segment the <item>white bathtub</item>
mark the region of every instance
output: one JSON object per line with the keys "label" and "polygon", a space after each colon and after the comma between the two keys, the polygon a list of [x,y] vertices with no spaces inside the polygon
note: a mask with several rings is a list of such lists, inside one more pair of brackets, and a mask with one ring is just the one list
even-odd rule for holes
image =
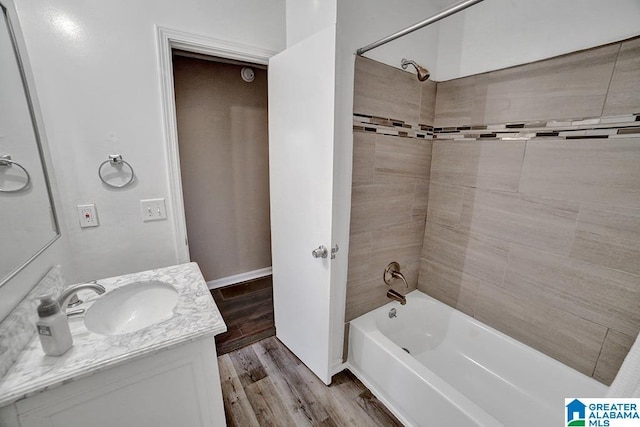
{"label": "white bathtub", "polygon": [[[348,367],[407,426],[455,427],[460,426],[556,426],[565,425],[564,397],[603,397],[608,387],[434,299],[418,291],[414,291],[407,295],[407,303],[404,307],[394,301],[350,322]],[[397,317],[389,318],[388,314],[391,308],[397,309]]]}

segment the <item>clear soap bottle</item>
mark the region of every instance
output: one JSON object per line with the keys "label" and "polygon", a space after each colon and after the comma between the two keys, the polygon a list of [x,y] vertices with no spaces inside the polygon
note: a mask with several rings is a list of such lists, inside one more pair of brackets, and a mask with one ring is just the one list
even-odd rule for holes
{"label": "clear soap bottle", "polygon": [[70,330],[66,314],[61,312],[59,303],[50,294],[40,297],[40,304],[37,308],[39,318],[36,324],[37,330],[43,350],[48,356],[60,356],[70,349],[73,343],[73,339]]}

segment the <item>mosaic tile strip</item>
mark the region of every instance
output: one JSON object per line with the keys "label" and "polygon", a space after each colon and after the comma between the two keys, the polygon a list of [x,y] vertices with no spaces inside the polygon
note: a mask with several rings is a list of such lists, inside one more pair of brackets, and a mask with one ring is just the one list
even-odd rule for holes
{"label": "mosaic tile strip", "polygon": [[640,113],[618,116],[564,120],[539,121],[455,127],[434,127],[422,124],[411,124],[398,120],[354,113],[353,118],[353,130],[359,132],[368,132],[401,137],[427,139],[472,141],[477,140],[524,140],[544,138],[565,139],[579,139],[640,137]]}
{"label": "mosaic tile strip", "polygon": [[410,124],[400,120],[393,119],[354,113],[353,120],[353,130],[360,132],[367,132],[400,137],[423,139],[433,139],[433,127],[422,124]]}

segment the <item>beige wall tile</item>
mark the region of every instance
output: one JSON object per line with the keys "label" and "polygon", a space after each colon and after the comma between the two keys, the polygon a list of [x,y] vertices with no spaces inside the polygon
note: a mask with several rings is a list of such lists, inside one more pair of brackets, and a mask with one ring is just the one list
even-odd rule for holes
{"label": "beige wall tile", "polygon": [[369,184],[374,184],[375,160],[375,148],[376,134],[359,132],[353,132],[353,158],[352,181],[352,185]]}
{"label": "beige wall tile", "polygon": [[473,232],[508,242],[512,242],[560,254],[567,255],[571,245],[578,215],[579,203],[529,196],[515,193],[476,189],[468,189],[465,194],[462,217],[463,224]]}
{"label": "beige wall tile", "polygon": [[370,232],[362,232],[364,233],[352,234],[350,236],[349,243],[348,266],[348,272],[347,279],[348,283],[361,281],[366,279],[370,276],[371,268],[371,264],[370,266],[372,245]]}
{"label": "beige wall tile", "polygon": [[437,85],[435,81],[428,80],[420,83],[421,93],[421,98],[419,122],[421,124],[429,125],[433,126],[434,123],[435,111],[436,93]]}
{"label": "beige wall tile", "polygon": [[481,188],[509,191],[517,191],[525,147],[525,143],[521,141],[478,141],[468,142],[434,141],[432,151],[431,181]]}
{"label": "beige wall tile", "polygon": [[438,262],[449,268],[492,283],[498,283],[502,281],[506,264],[508,252],[508,243],[462,230],[454,229],[427,221],[423,247],[422,258]]}
{"label": "beige wall tile", "polygon": [[438,262],[423,258],[420,265],[420,274],[418,284],[418,289],[443,302],[473,317],[476,294],[478,288],[483,281],[460,271],[448,267]]}
{"label": "beige wall tile", "polygon": [[397,119],[413,124],[418,123],[420,108],[421,87],[419,82],[412,73],[406,72],[361,56],[356,56],[354,90],[354,112],[388,118]]}
{"label": "beige wall tile", "polygon": [[376,228],[412,222],[415,185],[411,183],[405,184],[379,184],[354,186],[352,190],[351,223],[351,233],[360,233],[370,231]]}
{"label": "beige wall tile", "polygon": [[[637,138],[620,138],[616,139],[547,140],[527,142],[527,147],[523,165],[519,189],[521,193],[553,198],[640,207],[640,145]],[[434,159],[436,156],[436,149],[434,144]]]}
{"label": "beige wall tile", "polygon": [[436,100],[434,118],[434,126],[439,127],[450,127],[475,125],[483,123],[484,115],[483,105],[476,103],[476,100],[482,100],[486,91],[487,78],[486,74],[482,74],[438,83],[436,93]]}
{"label": "beige wall tile", "polygon": [[432,146],[431,142],[419,139],[398,137],[392,136],[380,135],[376,137],[375,152],[375,176],[376,182],[383,182],[387,183],[394,182],[410,181],[412,182],[416,179],[424,180],[429,178]]}
{"label": "beige wall tile", "polygon": [[[350,283],[347,289],[347,301],[349,302],[346,307],[345,321],[350,321],[359,316],[383,305],[390,301],[386,296],[389,287],[382,281],[382,272],[379,277],[368,279],[362,282]],[[407,292],[397,285],[395,289],[403,294]]]}
{"label": "beige wall tile", "polygon": [[424,234],[425,223],[413,222],[405,224],[395,225],[383,228],[376,229],[371,232],[372,250],[373,253],[394,253],[408,247],[416,247],[421,248]]}
{"label": "beige wall tile", "polygon": [[485,100],[476,100],[476,104],[484,104],[484,124],[499,123],[548,119],[600,117],[618,50],[617,44],[602,47],[489,73]]}
{"label": "beige wall tile", "polygon": [[602,382],[607,385],[611,384],[619,370],[625,358],[634,342],[634,338],[609,328],[604,342],[600,356],[598,360],[594,374],[594,378]]}
{"label": "beige wall tile", "polygon": [[640,112],[640,37],[635,39],[623,42],[615,66],[604,108],[603,115],[611,115],[637,113]]}
{"label": "beige wall tile", "polygon": [[640,209],[634,208],[617,207],[609,205],[588,204],[584,203],[581,207],[578,219],[575,237],[571,249],[570,256],[582,260],[635,274],[640,275]]}
{"label": "beige wall tile", "polygon": [[[388,302],[386,295],[387,287],[382,280],[382,273],[389,262],[396,261],[400,263],[402,271],[411,287],[405,290],[401,281],[393,285],[396,290],[405,293],[417,286],[428,195],[428,185],[431,145],[429,141],[378,135],[375,139],[374,159],[373,164],[367,156],[371,155],[370,145],[364,150],[355,149],[354,164],[368,171],[357,171],[360,182],[369,182],[373,170],[375,184],[358,184],[355,178],[352,190],[351,233],[347,287],[347,314],[352,318]],[[363,138],[368,144],[372,141],[367,138]],[[363,154],[361,160],[355,157]]]}
{"label": "beige wall tile", "polygon": [[[416,222],[414,223],[390,227],[378,230],[372,232],[371,278],[375,277],[382,278],[383,272],[386,267],[390,262],[395,261],[399,263],[402,271],[411,289],[415,289],[417,284],[420,260],[425,224],[424,222]],[[402,281],[398,281],[394,287],[398,290],[403,287]]]}
{"label": "beige wall tile", "polygon": [[542,304],[534,300],[516,297],[492,286],[480,285],[477,294],[475,308],[475,318],[532,347],[560,361],[589,376],[593,373],[605,334],[606,328],[557,308],[548,304]]}
{"label": "beige wall tile", "polygon": [[429,199],[427,207],[427,219],[432,222],[453,227],[458,227],[462,222],[462,210],[464,198],[464,194],[467,188],[459,185],[449,185],[438,182],[430,182],[429,193]]}
{"label": "beige wall tile", "polygon": [[[404,285],[400,280],[393,284],[392,288],[404,294],[417,287],[424,223],[412,223],[403,225],[389,227],[351,237],[350,249],[349,260],[349,271],[347,289],[347,321],[389,302],[386,293],[389,288],[383,281],[383,271],[390,261],[397,261],[401,267],[401,271],[405,276],[409,285],[409,289],[405,289]],[[351,254],[353,244],[355,244],[355,254]],[[366,235],[372,236],[369,241]]]}
{"label": "beige wall tile", "polygon": [[626,334],[635,336],[640,330],[640,277],[569,258],[511,244],[507,269],[502,287],[505,291],[516,297],[529,301],[537,301],[542,304],[551,306],[609,328],[613,328]]}
{"label": "beige wall tile", "polygon": [[429,193],[429,189],[430,185],[428,180],[419,180],[415,182],[414,202],[413,213],[413,222],[420,222],[424,223],[426,219],[428,203]]}

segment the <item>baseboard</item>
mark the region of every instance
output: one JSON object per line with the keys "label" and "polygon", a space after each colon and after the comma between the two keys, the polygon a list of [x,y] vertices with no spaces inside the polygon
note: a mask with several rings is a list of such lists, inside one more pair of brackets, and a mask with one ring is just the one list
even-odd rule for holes
{"label": "baseboard", "polygon": [[259,269],[222,278],[214,280],[207,282],[207,285],[210,290],[219,288],[252,280],[268,276],[272,274],[272,267],[268,267]]}

